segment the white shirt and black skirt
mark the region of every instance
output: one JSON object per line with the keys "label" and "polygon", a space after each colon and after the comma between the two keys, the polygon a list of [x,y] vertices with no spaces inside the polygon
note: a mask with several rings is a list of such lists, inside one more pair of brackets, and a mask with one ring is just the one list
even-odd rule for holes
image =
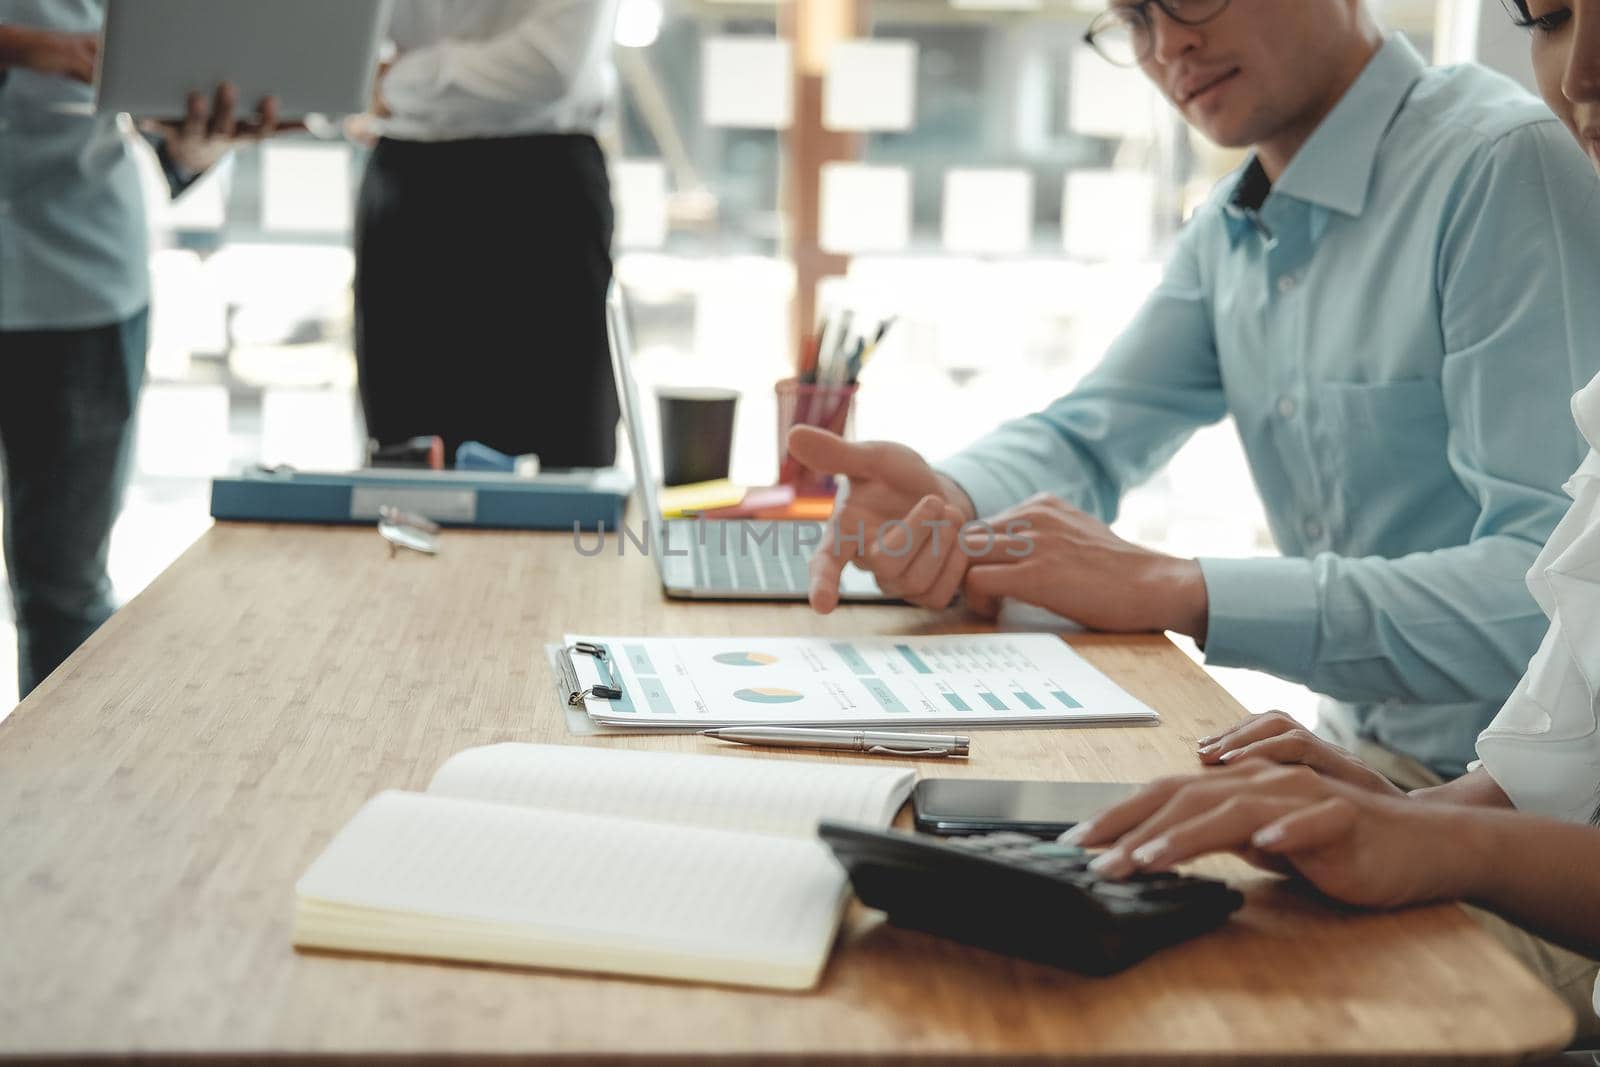
{"label": "white shirt and black skirt", "polygon": [[477,440],[510,454],[537,453],[546,467],[610,465],[618,413],[605,336],[604,299],[611,276],[612,205],[604,158],[593,134],[615,98],[615,76],[609,60],[616,0],[397,0],[390,29],[398,54],[381,86],[389,110],[363,179],[356,221],[356,343],[362,401],[370,435],[387,444],[420,435],[441,435],[449,456],[463,440]]}

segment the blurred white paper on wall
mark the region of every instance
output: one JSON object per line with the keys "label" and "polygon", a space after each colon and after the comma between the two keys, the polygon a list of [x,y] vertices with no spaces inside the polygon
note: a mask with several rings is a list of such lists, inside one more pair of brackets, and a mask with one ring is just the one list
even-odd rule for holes
{"label": "blurred white paper on wall", "polygon": [[226,386],[151,383],[141,393],[136,441],[139,471],[149,475],[183,477],[208,477],[226,473],[229,465],[230,445],[228,428],[229,398]]}
{"label": "blurred white paper on wall", "polygon": [[617,242],[619,247],[629,249],[653,249],[665,245],[669,230],[667,173],[664,164],[656,160],[618,160],[611,165],[617,216]]}
{"label": "blurred white paper on wall", "polygon": [[794,289],[794,273],[791,265],[764,255],[727,256],[706,263],[694,291],[694,319],[690,349],[696,362],[710,377],[673,384],[744,387],[733,379],[745,376],[764,382],[767,392],[774,377],[783,377],[793,360],[789,355],[789,315]]}
{"label": "blurred white paper on wall", "polygon": [[843,254],[898,251],[909,243],[911,211],[911,176],[905,168],[830,161],[822,165],[820,175],[820,244],[824,251]]}
{"label": "blurred white paper on wall", "polygon": [[763,36],[723,36],[706,39],[702,54],[702,109],[704,122],[710,126],[745,128],[782,129],[790,126],[793,109],[792,79],[789,41]]}
{"label": "blurred white paper on wall", "polygon": [[264,230],[315,233],[345,233],[351,228],[351,159],[349,149],[342,145],[311,146],[263,144],[261,148],[262,226]]}
{"label": "blurred white paper on wall", "polygon": [[150,339],[147,365],[151,379],[180,380],[187,376],[194,353],[216,354],[228,349],[227,308],[197,253],[180,249],[162,249],[153,253],[149,261],[152,292]]}
{"label": "blurred white paper on wall", "polygon": [[1146,140],[1152,139],[1163,102],[1155,88],[1139,70],[1114,66],[1087,46],[1079,45],[1071,55],[1069,87],[1069,123],[1072,130],[1083,135]]}
{"label": "blurred white paper on wall", "polygon": [[1033,215],[1033,179],[1030,172],[1018,169],[951,169],[945,176],[943,204],[943,245],[950,252],[973,254],[1016,254],[1026,251],[1031,242]]}
{"label": "blurred white paper on wall", "polygon": [[227,305],[243,307],[262,303],[277,304],[324,300],[350,289],[354,274],[354,255],[350,248],[341,246],[285,243],[267,244],[228,243],[204,262],[204,270],[220,299]]}
{"label": "blurred white paper on wall", "polygon": [[835,44],[829,53],[823,96],[823,126],[838,131],[904,131],[913,125],[915,113],[917,47],[914,42],[903,40],[850,40]]}
{"label": "blurred white paper on wall", "polygon": [[356,432],[356,411],[353,390],[343,389],[266,388],[262,394],[262,424],[261,463],[269,465],[285,464],[305,470],[343,470],[360,466],[363,451]]}
{"label": "blurred white paper on wall", "polygon": [[1119,170],[1077,170],[1069,173],[1064,186],[1063,223],[1064,247],[1069,256],[1087,260],[1138,260],[1148,257],[1151,251],[1156,191],[1154,176],[1143,172]]}

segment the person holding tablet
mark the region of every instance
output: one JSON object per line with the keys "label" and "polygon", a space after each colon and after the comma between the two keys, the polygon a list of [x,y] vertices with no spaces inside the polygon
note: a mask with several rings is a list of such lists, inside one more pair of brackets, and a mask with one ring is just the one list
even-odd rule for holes
{"label": "person holding tablet", "polygon": [[[11,0],[0,23],[0,456],[4,469],[4,554],[17,625],[19,690],[24,697],[113,612],[106,552],[127,476],[134,414],[144,373],[149,297],[147,238],[143,197],[131,152],[115,115],[94,115],[92,88],[103,7],[100,0]],[[236,119],[234,92],[224,85],[211,100],[197,94],[173,104],[182,121],[153,124],[148,132],[175,196],[240,138],[270,136],[276,129],[276,106],[268,99],[249,123]]]}
{"label": "person holding tablet", "polygon": [[[1479,764],[1455,782],[1406,794],[1348,753],[1305,732],[1281,712],[1257,716],[1200,743],[1201,760],[1218,767],[1200,774],[1160,781],[1082,824],[1067,836],[1083,845],[1107,848],[1094,865],[1110,877],[1169,867],[1207,852],[1233,851],[1260,865],[1297,874],[1338,900],[1378,909],[1455,898],[1494,912],[1479,917],[1576,1009],[1583,1038],[1600,1037],[1600,986],[1595,985],[1600,949],[1600,686],[1600,587],[1590,577],[1600,562],[1600,381],[1598,376],[1572,397],[1572,411],[1589,453],[1567,484],[1572,506],[1527,574],[1528,585],[1550,622],[1544,640],[1515,690],[1477,742]],[[1512,0],[1531,37],[1535,70],[1543,96],[1600,170],[1600,0]],[[1600,212],[1600,199],[1566,207],[1583,218]]]}
{"label": "person holding tablet", "polygon": [[356,222],[356,342],[360,392],[369,435],[384,446],[426,434],[442,436],[449,458],[464,440],[477,440],[508,454],[537,453],[546,468],[610,466],[614,459],[618,406],[607,353],[604,302],[611,275],[612,206],[605,162],[594,132],[613,101],[615,76],[609,60],[616,0],[482,0],[471,4],[397,0],[390,29],[398,54],[380,80],[365,130],[379,137],[364,174]]}

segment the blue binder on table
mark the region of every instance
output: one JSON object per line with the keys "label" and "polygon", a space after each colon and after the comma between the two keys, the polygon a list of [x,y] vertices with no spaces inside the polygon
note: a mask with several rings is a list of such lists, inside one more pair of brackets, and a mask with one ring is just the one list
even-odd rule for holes
{"label": "blue binder on table", "polygon": [[210,514],[217,520],[361,524],[377,522],[380,507],[390,506],[421,515],[445,526],[557,530],[619,528],[631,486],[627,475],[613,468],[545,474],[532,478],[490,472],[375,469],[346,472],[307,472],[284,468],[256,468],[236,476],[213,479]]}

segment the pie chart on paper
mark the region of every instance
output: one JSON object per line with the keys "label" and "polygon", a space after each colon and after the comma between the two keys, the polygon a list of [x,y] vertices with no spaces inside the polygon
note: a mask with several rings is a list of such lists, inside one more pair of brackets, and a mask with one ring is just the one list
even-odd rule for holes
{"label": "pie chart on paper", "polygon": [[737,699],[745,702],[759,704],[782,704],[795,702],[804,699],[804,693],[787,689],[766,687],[768,688],[745,688],[735,691],[733,695]]}
{"label": "pie chart on paper", "polygon": [[777,656],[761,652],[731,651],[713,655],[715,662],[730,666],[762,666],[775,664],[779,661]]}

